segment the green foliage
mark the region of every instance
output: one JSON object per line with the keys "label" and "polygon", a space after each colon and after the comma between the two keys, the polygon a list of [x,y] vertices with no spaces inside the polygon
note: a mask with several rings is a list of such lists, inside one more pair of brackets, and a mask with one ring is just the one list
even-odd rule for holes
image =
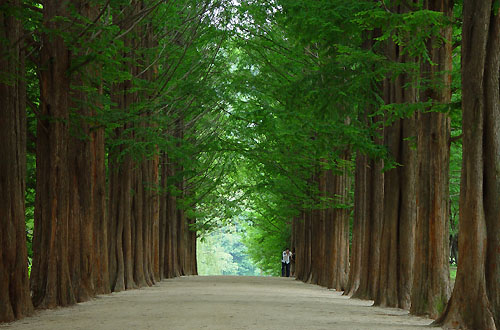
{"label": "green foliage", "polygon": [[279,222],[273,219],[263,219],[262,216],[256,214],[251,218],[255,221],[244,226],[245,230],[243,241],[247,247],[250,256],[255,265],[267,275],[278,276],[281,274],[281,263],[282,251],[289,245],[290,237],[290,227],[288,222]]}
{"label": "green foliage", "polygon": [[[394,79],[403,74],[413,77],[413,87],[423,89],[436,82],[420,80],[420,63],[430,60],[426,43],[432,37],[436,37],[437,46],[444,45],[439,33],[442,27],[451,23],[441,14],[416,7],[403,14],[395,14],[382,3],[370,1],[348,2],[336,0],[332,1],[280,1],[272,2],[248,1],[236,6],[237,18],[234,25],[228,26],[233,33],[223,53],[230,66],[230,83],[226,88],[225,101],[228,105],[224,115],[224,124],[217,137],[221,144],[213,145],[212,153],[218,152],[224,160],[219,166],[233,169],[219,175],[213,190],[199,206],[202,210],[213,209],[200,222],[199,227],[210,231],[210,222],[231,222],[240,213],[247,220],[245,242],[253,259],[266,274],[277,274],[281,249],[289,244],[290,220],[302,210],[326,207],[317,187],[310,179],[319,168],[337,170],[342,164],[342,153],[347,150],[385,159],[386,169],[397,166],[386,153],[385,148],[375,143],[379,128],[401,118],[408,117],[419,111],[450,111],[450,107],[423,102],[412,104],[383,104],[379,91],[380,82],[387,77]],[[389,39],[395,42],[411,60],[404,63],[396,62],[385,56],[381,49]],[[370,31],[378,31],[377,43],[367,48],[365,40]],[[372,108],[373,116],[368,122],[362,119],[367,108]],[[339,207],[333,200],[326,205]]]}
{"label": "green foliage", "polygon": [[455,281],[456,277],[457,270],[457,266],[450,266],[450,279],[453,281]]}
{"label": "green foliage", "polygon": [[241,241],[241,234],[236,230],[237,226],[231,226],[232,228],[224,230],[220,229],[212,232],[198,240],[197,247],[198,271],[199,275],[229,275],[252,276],[258,276],[260,271],[252,264],[249,258],[245,247]]}
{"label": "green foliage", "polygon": [[[281,250],[290,242],[290,220],[300,212],[325,207],[352,207],[321,196],[311,177],[322,168],[336,172],[347,164],[352,173],[352,161],[342,159],[346,151],[385,159],[386,168],[396,167],[385,147],[376,143],[381,127],[424,110],[448,112],[451,118],[453,138],[461,135],[460,46],[454,47],[453,96],[451,105],[444,106],[423,102],[412,104],[384,104],[379,90],[384,78],[394,79],[403,74],[411,77],[411,85],[422,90],[435,83],[420,78],[421,63],[430,60],[426,43],[435,36],[438,47],[445,44],[438,31],[445,25],[453,24],[453,43],[459,45],[461,6],[455,5],[455,20],[450,22],[440,13],[423,10],[417,5],[402,14],[393,13],[390,2],[365,0],[276,1],[185,0],[165,2],[143,1],[144,9],[136,13],[128,0],[93,0],[92,4],[101,15],[94,21],[71,8],[69,17],[55,17],[66,28],[52,31],[42,24],[42,5],[36,1],[25,1],[26,6],[17,11],[30,38],[26,45],[27,58],[26,73],[28,106],[28,173],[26,199],[26,217],[29,251],[33,225],[35,148],[37,112],[40,102],[38,79],[40,39],[43,33],[64,38],[73,55],[70,71],[73,90],[85,93],[86,99],[77,101],[71,114],[72,134],[84,139],[88,137],[78,129],[78,122],[86,122],[94,129],[102,126],[106,132],[106,146],[108,154],[120,159],[129,154],[136,162],[166,153],[170,165],[175,164],[176,174],[168,178],[167,188],[151,187],[161,193],[170,192],[179,198],[179,205],[189,217],[198,219],[192,228],[204,236],[206,243],[200,245],[200,265],[213,265],[200,272],[243,273],[252,268],[234,260],[244,255],[241,246],[228,235],[219,232],[209,235],[210,231],[225,225],[244,227],[243,241],[253,262],[266,274],[278,275]],[[458,203],[461,143],[459,138],[451,144],[450,189],[452,235],[458,230]],[[402,64],[389,57],[381,50],[389,40],[403,47],[402,52],[412,60]],[[118,87],[134,103],[127,108],[121,107],[114,94]],[[85,108],[93,110],[91,116],[82,114]],[[373,37],[377,40],[372,44],[366,42]]]}

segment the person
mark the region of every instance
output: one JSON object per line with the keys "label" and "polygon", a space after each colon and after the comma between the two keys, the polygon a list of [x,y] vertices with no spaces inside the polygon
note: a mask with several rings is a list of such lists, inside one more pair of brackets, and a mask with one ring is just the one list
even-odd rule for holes
{"label": "person", "polygon": [[288,247],[283,251],[282,256],[282,277],[290,277],[290,263],[292,258],[292,254]]}

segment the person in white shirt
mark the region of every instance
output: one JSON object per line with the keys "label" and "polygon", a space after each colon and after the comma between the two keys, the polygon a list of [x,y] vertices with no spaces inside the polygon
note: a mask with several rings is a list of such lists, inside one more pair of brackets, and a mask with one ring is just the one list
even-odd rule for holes
{"label": "person in white shirt", "polygon": [[287,249],[286,247],[285,251],[283,251],[282,256],[282,277],[290,277],[290,263],[292,258],[292,254],[288,247]]}

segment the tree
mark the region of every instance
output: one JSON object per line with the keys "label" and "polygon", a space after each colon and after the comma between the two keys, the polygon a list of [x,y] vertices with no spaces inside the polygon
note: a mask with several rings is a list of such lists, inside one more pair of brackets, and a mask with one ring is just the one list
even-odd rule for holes
{"label": "tree", "polygon": [[21,22],[17,15],[21,8],[21,1],[0,1],[0,43],[2,49],[0,53],[0,102],[2,106],[0,125],[0,152],[2,156],[0,162],[0,303],[0,322],[8,322],[31,314],[33,307],[30,297],[28,273],[28,263],[24,220],[25,212],[24,194],[26,183],[26,84],[23,80],[25,66],[23,32]]}
{"label": "tree", "polygon": [[[68,165],[71,176],[69,184],[70,205],[69,246],[71,277],[76,299],[78,302],[87,300],[99,293],[110,293],[108,266],[107,235],[107,221],[105,199],[106,184],[104,127],[99,126],[99,115],[96,109],[102,108],[101,102],[103,91],[102,78],[99,73],[101,67],[100,63],[93,62],[76,69],[71,78],[71,109],[69,123]],[[85,41],[91,39],[92,33],[96,33],[100,27],[87,26],[87,33],[81,34],[79,45],[73,45],[77,50],[72,51],[72,63],[80,63],[85,54],[93,51],[92,44],[86,46]],[[84,18],[93,21],[98,21],[101,6],[96,5],[92,6],[87,1],[74,1],[74,10]]]}
{"label": "tree", "polygon": [[[426,314],[435,319],[444,309],[450,296],[449,279],[449,246],[448,242],[449,224],[449,167],[450,119],[449,114],[439,109],[450,103],[451,97],[452,25],[448,24],[441,29],[440,35],[432,37],[426,42],[430,59],[423,64],[422,73],[424,79],[431,82],[431,86],[421,92],[421,101],[430,101],[434,103],[435,110],[431,109],[417,113],[417,162],[418,166],[417,195],[417,207],[414,278],[411,295],[411,313],[419,315]],[[442,12],[447,18],[451,19],[453,5],[452,1],[427,1],[424,9]]]}
{"label": "tree", "polygon": [[349,261],[350,254],[349,245],[349,228],[351,205],[350,197],[351,175],[348,160],[351,154],[345,150],[342,154],[343,165],[338,164],[338,170],[326,172],[326,187],[327,193],[333,201],[334,205],[326,209],[325,230],[325,245],[324,249],[326,274],[324,275],[326,279],[323,285],[340,291],[344,291],[347,285],[350,268]]}
{"label": "tree", "polygon": [[55,1],[45,1],[43,13],[44,19],[43,23],[48,32],[42,36],[43,46],[40,52],[40,62],[42,69],[40,73],[41,99],[41,107],[37,130],[37,185],[36,189],[35,222],[33,245],[34,254],[32,271],[30,280],[33,293],[33,302],[36,307],[45,307],[66,306],[76,302],[75,294],[71,283],[68,245],[70,220],[69,207],[70,199],[69,190],[70,178],[68,152],[69,137],[70,93],[70,80],[71,55],[63,36],[53,31],[63,31],[66,27],[65,23],[55,17],[69,17],[69,3],[60,4]]}
{"label": "tree", "polygon": [[500,33],[500,17],[497,3],[493,1],[476,2],[465,0],[463,6],[462,71],[463,97],[462,101],[463,119],[463,156],[460,197],[459,260],[456,282],[448,306],[436,323],[447,327],[461,327],[469,329],[496,329],[500,328],[499,287],[499,220],[498,161],[500,142],[498,138],[499,109],[500,99],[499,93]]}

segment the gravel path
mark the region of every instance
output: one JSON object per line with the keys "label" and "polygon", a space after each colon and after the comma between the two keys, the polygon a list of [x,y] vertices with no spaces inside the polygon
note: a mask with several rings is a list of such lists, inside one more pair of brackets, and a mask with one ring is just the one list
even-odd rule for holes
{"label": "gravel path", "polygon": [[76,329],[120,329],[157,329],[180,330],[208,329],[213,330],[266,329],[270,330],[363,329],[421,329],[432,323],[430,319],[410,316],[404,310],[370,307],[372,302],[346,298],[335,292],[318,286],[305,284],[290,278],[250,277],[196,277],[192,276],[165,280],[153,287],[101,296],[91,301],[67,308],[41,311],[34,316],[10,324],[0,325],[0,329],[45,329],[49,330]]}

